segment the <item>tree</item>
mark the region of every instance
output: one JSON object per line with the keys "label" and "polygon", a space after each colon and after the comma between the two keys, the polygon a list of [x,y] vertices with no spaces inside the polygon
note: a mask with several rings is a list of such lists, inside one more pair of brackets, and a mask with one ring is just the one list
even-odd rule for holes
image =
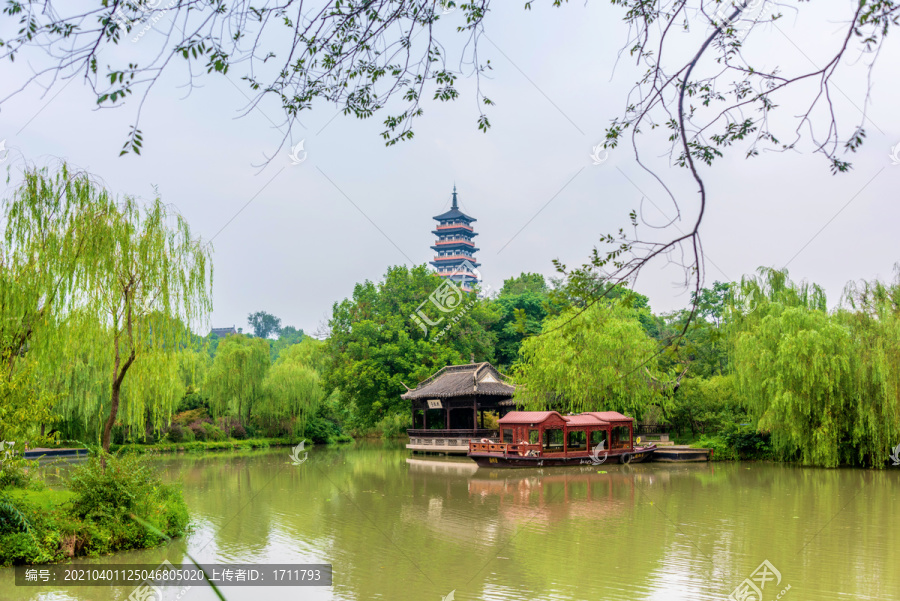
{"label": "tree", "polygon": [[[353,405],[358,426],[369,427],[391,415],[408,416],[409,405],[399,397],[408,386],[412,387],[446,365],[467,362],[474,356],[476,361],[492,361],[495,338],[488,328],[498,318],[491,306],[474,293],[464,293],[421,265],[413,268],[398,266],[389,268],[382,282],[366,281],[355,286],[352,298],[334,304],[328,348],[329,363],[326,379],[329,387],[338,389],[345,400]],[[443,312],[431,301],[441,298],[445,310],[453,303],[453,309]],[[448,297],[440,296],[441,292],[448,292]]]}
{"label": "tree", "polygon": [[520,346],[523,339],[528,336],[540,333],[543,320],[553,309],[550,304],[549,290],[541,274],[524,273],[517,277],[505,280],[498,296],[493,302],[500,314],[500,320],[491,328],[497,335],[496,356],[499,366],[511,366],[517,359]]}
{"label": "tree", "polygon": [[[108,452],[111,432],[118,413],[121,389],[130,368],[145,354],[173,353],[176,346],[190,340],[190,333],[184,323],[193,323],[211,310],[211,257],[209,247],[193,237],[186,221],[156,198],[145,210],[131,197],[117,203],[101,191],[103,217],[100,231],[103,253],[98,262],[98,268],[92,278],[93,289],[88,292],[91,306],[103,315],[104,322],[110,329],[113,362],[109,414],[103,429],[101,444]],[[174,228],[167,225],[170,219],[174,220]]]}
{"label": "tree", "polygon": [[218,349],[207,377],[206,389],[210,397],[210,408],[215,416],[232,416],[246,422],[253,414],[255,406],[261,401],[263,394],[263,384],[270,365],[269,340],[239,334],[228,336],[219,342]]}
{"label": "tree", "polygon": [[661,327],[656,337],[661,340],[675,340],[675,342],[660,359],[662,366],[680,371],[686,370],[687,376],[708,378],[728,373],[727,322],[729,301],[733,303],[732,296],[737,285],[715,282],[712,288],[701,288],[699,295],[693,293],[690,306],[697,306],[695,315],[685,331],[685,325],[691,317],[691,309],[682,310],[663,316]]}
{"label": "tree", "polygon": [[281,353],[266,375],[263,385],[262,400],[256,410],[256,416],[263,420],[273,421],[288,419],[292,421],[295,434],[301,434],[304,430],[307,419],[314,415],[325,397],[319,371],[324,365],[323,343],[307,338],[304,342],[290,346]]}
{"label": "tree", "polygon": [[647,361],[647,357],[654,357],[658,343],[647,334],[640,321],[637,311],[619,300],[593,304],[584,313],[584,318],[575,322],[571,319],[577,308],[570,308],[559,316],[545,321],[542,335],[523,340],[520,352],[521,358],[516,371],[517,397],[530,408],[564,410],[576,412],[606,410],[626,411],[639,419],[651,404],[667,405],[667,395],[663,393],[669,388],[665,375],[658,370],[654,361]]}
{"label": "tree", "polygon": [[[174,353],[189,336],[188,324],[202,317],[210,308],[211,269],[208,248],[191,236],[189,226],[179,215],[171,213],[158,198],[143,210],[132,197],[117,201],[86,174],[70,172],[64,164],[54,178],[44,170],[28,170],[23,184],[7,204],[4,276],[22,274],[21,284],[4,289],[4,303],[15,316],[12,337],[5,337],[11,374],[24,360],[43,373],[42,382],[79,373],[70,358],[83,357],[82,378],[70,379],[69,389],[59,389],[63,411],[71,399],[83,395],[86,405],[81,411],[95,413],[103,423],[101,445],[108,451],[112,429],[117,420],[127,374],[136,363],[143,383],[154,377],[149,366],[166,364],[167,373],[173,373],[165,355]],[[143,425],[148,403],[158,402],[149,393],[160,390],[158,386],[133,386],[129,416]]]}
{"label": "tree", "polygon": [[299,344],[305,339],[305,335],[302,329],[297,329],[291,326],[284,326],[279,332],[278,338],[271,346],[273,362],[277,360],[283,350],[293,345]]}
{"label": "tree", "polygon": [[892,300],[898,298],[899,278],[892,288],[878,283],[848,289],[851,309],[828,313],[824,294],[818,286],[791,282],[785,270],[761,269],[757,277],[744,279],[736,312],[749,305],[743,299],[752,299],[753,311],[734,318],[732,362],[739,394],[763,432],[770,432],[773,449],[785,459],[798,459],[805,464],[833,467],[846,463],[882,467],[892,446],[900,436],[900,386],[895,369],[900,359],[900,319]]}
{"label": "tree", "polygon": [[518,277],[505,279],[499,294],[503,296],[517,295],[529,292],[539,295],[545,295],[550,291],[543,275],[536,273],[527,273],[523,272]]}
{"label": "tree", "polygon": [[281,320],[273,315],[264,311],[260,311],[248,315],[248,323],[253,329],[254,335],[260,338],[268,338],[274,334],[279,334],[281,330]]}
{"label": "tree", "polygon": [[679,431],[689,428],[692,434],[703,434],[719,432],[727,426],[739,423],[743,420],[749,419],[738,401],[732,375],[716,375],[708,378],[702,377],[684,378],[674,396],[671,410],[667,412],[667,421]]}
{"label": "tree", "polygon": [[58,345],[56,316],[75,306],[77,293],[88,285],[88,268],[100,251],[96,234],[96,192],[85,174],[70,171],[65,164],[52,176],[47,170],[26,169],[21,185],[3,203],[3,242],[0,246],[0,376],[0,436],[12,440],[25,435],[34,435],[36,427],[53,421],[50,413],[55,398],[42,389],[37,379],[35,366],[29,363],[30,354]]}

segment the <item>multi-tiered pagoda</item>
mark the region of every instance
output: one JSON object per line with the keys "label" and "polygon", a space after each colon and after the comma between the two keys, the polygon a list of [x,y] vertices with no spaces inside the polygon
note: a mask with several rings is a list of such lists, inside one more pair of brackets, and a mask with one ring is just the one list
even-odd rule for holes
{"label": "multi-tiered pagoda", "polygon": [[454,184],[451,210],[434,217],[438,224],[433,232],[437,237],[435,245],[431,247],[435,252],[434,260],[430,264],[434,266],[440,276],[449,278],[464,290],[471,291],[475,285],[479,283],[479,273],[471,271],[481,265],[477,263],[474,255],[479,249],[474,246],[473,238],[478,234],[473,230],[472,223],[477,220],[460,211],[458,207],[456,188]]}

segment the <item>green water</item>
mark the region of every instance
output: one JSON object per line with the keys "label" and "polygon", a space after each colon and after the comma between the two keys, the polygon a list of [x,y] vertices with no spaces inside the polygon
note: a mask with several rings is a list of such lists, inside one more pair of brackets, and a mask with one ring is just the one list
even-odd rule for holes
{"label": "green water", "polygon": [[[178,456],[155,460],[171,479],[181,479],[196,528],[190,536],[167,547],[76,562],[86,564],[183,562],[185,549],[207,563],[331,563],[334,571],[333,588],[223,588],[228,601],[409,599],[439,601],[454,590],[454,599],[723,600],[767,559],[782,579],[765,583],[763,598],[799,601],[850,599],[900,600],[900,467],[881,471],[808,469],[763,463],[602,465],[534,470],[478,470],[466,459],[430,459],[413,456],[399,446],[362,444],[333,448],[314,448],[302,465],[292,465],[286,448],[243,455]],[[0,600],[126,600],[132,589],[101,587],[61,589],[14,587],[11,569],[0,571]],[[195,587],[180,596],[186,601],[215,599],[210,589]],[[181,590],[166,589],[166,600],[174,600]]]}

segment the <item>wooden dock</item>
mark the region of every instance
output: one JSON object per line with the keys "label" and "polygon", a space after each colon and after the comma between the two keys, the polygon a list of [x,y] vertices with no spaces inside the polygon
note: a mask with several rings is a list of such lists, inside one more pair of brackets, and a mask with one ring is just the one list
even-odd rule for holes
{"label": "wooden dock", "polygon": [[703,448],[692,448],[684,445],[660,446],[652,456],[652,461],[661,462],[703,462],[710,461],[713,453],[713,449]]}
{"label": "wooden dock", "polygon": [[23,455],[26,459],[59,458],[84,457],[88,455],[88,449],[82,448],[60,448],[56,449],[42,448],[26,450]]}

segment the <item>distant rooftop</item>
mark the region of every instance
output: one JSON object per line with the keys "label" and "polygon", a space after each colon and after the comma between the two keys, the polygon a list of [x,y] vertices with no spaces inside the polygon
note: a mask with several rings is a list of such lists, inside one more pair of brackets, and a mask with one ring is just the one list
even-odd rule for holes
{"label": "distant rooftop", "polygon": [[212,328],[210,334],[215,335],[219,338],[239,333],[234,326],[230,327],[220,328]]}

